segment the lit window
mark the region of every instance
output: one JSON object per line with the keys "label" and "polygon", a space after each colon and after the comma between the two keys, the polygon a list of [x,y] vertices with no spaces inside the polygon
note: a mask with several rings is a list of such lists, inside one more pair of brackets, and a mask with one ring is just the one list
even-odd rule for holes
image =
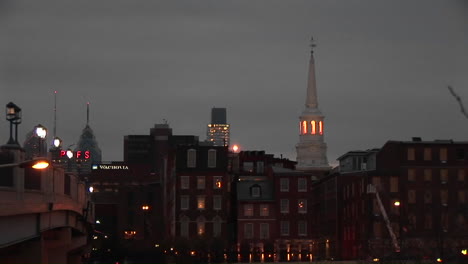
{"label": "lit window", "polygon": [[253,224],[251,223],[248,223],[244,224],[244,238],[247,239],[252,239],[253,237]]}
{"label": "lit window", "polygon": [[269,239],[269,224],[267,223],[261,223],[260,226],[260,239]]}
{"label": "lit window", "polygon": [[307,213],[307,200],[305,199],[299,199],[298,202],[298,213]]}
{"label": "lit window", "polygon": [[415,149],[413,148],[408,148],[407,151],[407,160],[413,161],[414,159],[415,161]]}
{"label": "lit window", "polygon": [[458,181],[465,181],[465,170],[463,169],[459,169],[458,171],[458,175],[457,177]]}
{"label": "lit window", "polygon": [[288,192],[289,190],[289,179],[287,178],[280,178],[280,191],[283,192]]}
{"label": "lit window", "polygon": [[458,202],[461,204],[465,204],[466,202],[466,192],[464,191],[458,191]]}
{"label": "lit window", "polygon": [[244,216],[253,216],[253,205],[251,204],[245,204],[244,207]]}
{"label": "lit window", "polygon": [[199,217],[197,220],[197,234],[201,236],[201,235],[205,234],[205,218],[203,217]]}
{"label": "lit window", "polygon": [[447,183],[449,179],[448,176],[448,170],[446,169],[441,169],[440,172],[440,177],[441,183],[445,184],[446,183]]}
{"label": "lit window", "polygon": [[189,176],[182,176],[180,177],[181,181],[180,184],[181,189],[189,189]]}
{"label": "lit window", "polygon": [[188,210],[189,208],[189,196],[185,195],[181,196],[180,195],[180,199],[181,205],[180,203],[181,210]]}
{"label": "lit window", "polygon": [[424,181],[426,181],[431,182],[432,180],[432,170],[430,169],[424,169]]}
{"label": "lit window", "polygon": [[222,197],[220,195],[217,195],[213,196],[213,209],[216,210],[221,210],[222,208]]}
{"label": "lit window", "polygon": [[197,199],[197,209],[203,210],[204,208],[205,210],[205,196],[198,196]]}
{"label": "lit window", "polygon": [[187,167],[190,168],[195,168],[196,166],[196,150],[194,149],[191,149],[187,150]]}
{"label": "lit window", "polygon": [[319,121],[319,134],[322,135],[323,135],[323,122],[321,121]]}
{"label": "lit window", "polygon": [[213,189],[221,189],[222,187],[222,176],[214,176],[213,179]]}
{"label": "lit window", "polygon": [[442,162],[446,162],[447,160],[447,148],[441,148],[440,151],[439,155],[440,157],[440,161]]}
{"label": "lit window", "polygon": [[311,134],[316,134],[316,121],[311,121]]}
{"label": "lit window", "polygon": [[424,160],[426,161],[430,161],[432,158],[431,148],[424,148]]}
{"label": "lit window", "polygon": [[306,192],[307,190],[307,179],[305,178],[298,178],[298,192]]}
{"label": "lit window", "polygon": [[280,212],[283,213],[288,213],[289,211],[289,200],[287,199],[281,199],[280,202]]}
{"label": "lit window", "polygon": [[216,153],[217,153],[215,149],[211,149],[209,150],[208,151],[208,167],[211,168],[215,168],[216,166]]}
{"label": "lit window", "polygon": [[390,192],[398,192],[398,177],[390,177]]}
{"label": "lit window", "polygon": [[302,134],[307,134],[307,121],[303,121],[302,124]]}
{"label": "lit window", "polygon": [[197,189],[205,189],[205,176],[197,176]]}
{"label": "lit window", "polygon": [[260,207],[260,216],[269,216],[269,206],[266,204],[261,204]]}

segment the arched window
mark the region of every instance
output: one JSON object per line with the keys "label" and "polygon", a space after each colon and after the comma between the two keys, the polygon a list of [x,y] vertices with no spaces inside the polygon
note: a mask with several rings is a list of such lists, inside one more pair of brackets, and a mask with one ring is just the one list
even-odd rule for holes
{"label": "arched window", "polygon": [[208,168],[215,168],[216,166],[216,150],[214,149],[209,149],[208,152]]}
{"label": "arched window", "polygon": [[307,134],[307,121],[303,121],[302,124],[302,134]]}
{"label": "arched window", "polygon": [[194,149],[188,149],[187,152],[187,167],[190,168],[195,168],[196,166],[196,150]]}
{"label": "arched window", "polygon": [[206,221],[204,217],[202,216],[201,216],[197,218],[197,234],[200,235],[204,235],[205,233],[205,223]]}
{"label": "arched window", "polygon": [[323,135],[323,122],[321,121],[319,121],[319,134],[322,135]]}
{"label": "arched window", "polygon": [[214,237],[219,237],[221,235],[222,225],[222,219],[218,216],[217,216],[213,218],[213,233]]}
{"label": "arched window", "polygon": [[316,121],[311,121],[311,134],[316,134]]}
{"label": "arched window", "polygon": [[180,236],[183,237],[187,237],[188,239],[189,233],[189,221],[190,221],[188,217],[186,216],[182,216],[180,220]]}
{"label": "arched window", "polygon": [[301,135],[302,133],[302,122],[299,122],[300,127],[300,131],[299,131]]}

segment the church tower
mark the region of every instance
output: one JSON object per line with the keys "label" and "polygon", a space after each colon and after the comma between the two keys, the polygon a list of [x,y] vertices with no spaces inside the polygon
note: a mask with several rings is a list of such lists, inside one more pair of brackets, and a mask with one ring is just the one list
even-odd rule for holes
{"label": "church tower", "polygon": [[299,125],[300,131],[299,142],[296,146],[297,156],[297,164],[296,169],[303,171],[326,171],[330,170],[327,158],[327,146],[324,140],[325,129],[324,122],[324,116],[318,108],[318,103],[316,82],[315,73],[315,64],[313,50],[316,45],[314,43],[312,38],[311,43],[311,52],[309,64],[307,91],[305,106],[305,108],[299,118],[300,122]]}

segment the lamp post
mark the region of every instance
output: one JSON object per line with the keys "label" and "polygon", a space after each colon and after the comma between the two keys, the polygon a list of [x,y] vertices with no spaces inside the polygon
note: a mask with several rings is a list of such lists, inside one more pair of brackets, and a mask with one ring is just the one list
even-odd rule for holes
{"label": "lamp post", "polygon": [[402,213],[401,203],[399,200],[395,200],[393,204],[397,209],[398,207],[398,225],[399,231],[398,229],[400,244],[400,252],[398,252],[401,258],[402,254],[403,244],[402,230],[403,232],[402,225],[401,217]]}
{"label": "lamp post", "polygon": [[142,205],[141,209],[143,210],[143,232],[144,238],[145,240],[148,234],[146,226],[147,222],[146,224],[146,220],[148,210],[149,212],[150,206],[145,204],[146,205]]}
{"label": "lamp post", "polygon": [[[9,140],[7,144],[10,145],[14,145],[19,146],[18,140],[18,126],[21,122],[21,108],[19,107],[15,104],[11,102],[9,102],[6,106],[6,120],[10,122],[10,136]],[[13,139],[13,123],[15,126],[15,139]]]}

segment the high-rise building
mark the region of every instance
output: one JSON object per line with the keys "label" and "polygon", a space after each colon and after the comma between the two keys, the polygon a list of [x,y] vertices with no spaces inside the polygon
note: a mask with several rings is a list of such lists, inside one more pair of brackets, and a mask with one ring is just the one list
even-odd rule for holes
{"label": "high-rise building", "polygon": [[327,158],[327,146],[324,140],[324,116],[318,108],[318,103],[316,82],[315,73],[315,64],[313,52],[315,45],[312,41],[311,46],[311,52],[309,66],[307,92],[305,108],[299,118],[300,120],[300,137],[299,142],[296,146],[297,154],[297,170],[308,171],[328,171],[330,168]]}
{"label": "high-rise building", "polygon": [[212,108],[211,117],[211,122],[207,128],[207,141],[212,143],[214,147],[215,146],[228,146],[230,143],[230,126],[227,122],[226,115],[226,108]]}
{"label": "high-rise building", "polygon": [[74,160],[76,164],[78,173],[90,173],[92,164],[96,164],[101,163],[102,155],[93,131],[89,125],[89,102],[87,105],[87,122],[85,127],[83,130],[74,152]]}

